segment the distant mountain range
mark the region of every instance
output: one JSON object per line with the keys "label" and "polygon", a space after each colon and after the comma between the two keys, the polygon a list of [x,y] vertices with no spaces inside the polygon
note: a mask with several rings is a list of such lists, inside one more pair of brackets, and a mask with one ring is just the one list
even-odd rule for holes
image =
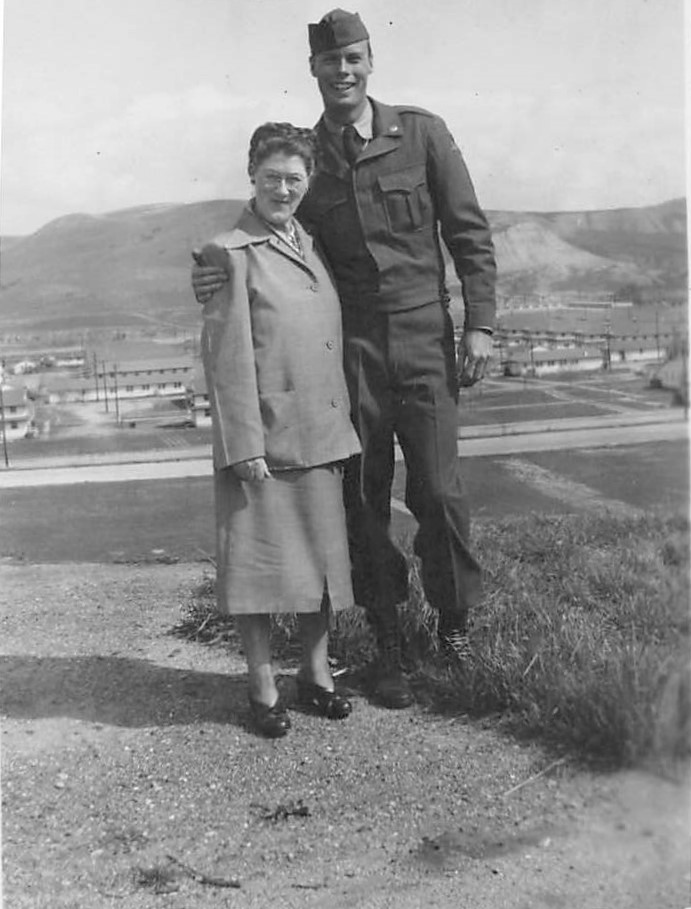
{"label": "distant mountain range", "polygon": [[[72,214],[52,221],[30,236],[1,238],[0,332],[134,328],[191,328],[198,324],[199,314],[190,289],[191,249],[232,226],[245,202],[236,200],[177,205],[150,205],[99,215]],[[680,199],[652,207],[570,213],[488,212],[496,245],[500,296],[584,294],[616,293],[622,296],[633,293],[642,298],[685,300],[687,279],[686,200]],[[457,282],[450,268],[449,281]]]}

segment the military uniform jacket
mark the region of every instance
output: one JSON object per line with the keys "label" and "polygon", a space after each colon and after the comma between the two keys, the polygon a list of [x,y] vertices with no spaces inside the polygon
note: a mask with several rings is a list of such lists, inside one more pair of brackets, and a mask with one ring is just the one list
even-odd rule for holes
{"label": "military uniform jacket", "polygon": [[297,214],[318,240],[332,268],[343,305],[376,307],[384,311],[406,310],[440,298],[448,301],[439,234],[449,249],[463,289],[466,311],[466,328],[494,327],[496,266],[488,221],[480,208],[463,157],[442,119],[419,108],[384,105],[372,99],[374,136],[351,169],[338,153],[322,118],[317,125],[320,153],[317,171]]}
{"label": "military uniform jacket", "polygon": [[247,208],[233,230],[218,237],[202,251],[206,262],[226,268],[230,279],[204,308],[202,352],[212,415],[214,465],[218,469],[252,458],[265,457],[270,469],[306,468],[344,459],[361,450],[350,420],[348,395],[343,374],[340,306],[333,282],[310,237],[298,226],[304,259],[284,242]]}

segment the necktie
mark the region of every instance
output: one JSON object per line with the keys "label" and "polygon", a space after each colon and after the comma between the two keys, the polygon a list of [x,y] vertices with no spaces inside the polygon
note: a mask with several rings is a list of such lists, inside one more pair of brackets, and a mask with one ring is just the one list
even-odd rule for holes
{"label": "necktie", "polygon": [[344,127],[343,134],[343,141],[345,156],[351,167],[357,159],[364,144],[355,127],[351,124]]}

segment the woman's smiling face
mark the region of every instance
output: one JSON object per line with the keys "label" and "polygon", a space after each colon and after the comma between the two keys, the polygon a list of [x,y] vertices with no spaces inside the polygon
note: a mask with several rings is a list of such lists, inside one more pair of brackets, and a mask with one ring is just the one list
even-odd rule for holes
{"label": "woman's smiling face", "polygon": [[266,221],[278,229],[285,228],[297,209],[308,188],[308,175],[305,162],[299,155],[291,155],[280,152],[276,152],[263,160],[256,168],[253,175],[255,190],[255,210]]}

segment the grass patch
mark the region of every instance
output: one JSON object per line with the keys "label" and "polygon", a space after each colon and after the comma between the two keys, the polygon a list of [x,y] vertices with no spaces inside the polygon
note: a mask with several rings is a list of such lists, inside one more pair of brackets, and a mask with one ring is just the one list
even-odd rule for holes
{"label": "grass patch", "polygon": [[462,697],[473,713],[501,712],[508,715],[516,729],[588,755],[628,765],[662,748],[676,758],[689,748],[688,720],[670,705],[661,716],[667,688],[675,686],[688,665],[689,628],[688,525],[684,519],[653,516],[622,518],[611,515],[547,517],[535,516],[479,527],[478,546],[486,572],[486,599],[474,617],[472,633],[474,658],[461,674]]}
{"label": "grass patch", "polygon": [[[582,756],[628,766],[658,752],[673,759],[687,756],[691,743],[689,666],[689,533],[686,519],[648,515],[632,518],[610,514],[551,516],[532,515],[477,525],[475,545],[485,570],[485,597],[471,619],[472,659],[460,669],[447,669],[436,640],[436,615],[425,602],[409,540],[404,544],[411,561],[411,597],[401,610],[407,660],[415,668],[411,678],[421,700],[433,707],[465,711],[474,715],[501,714],[515,732],[537,737]],[[330,652],[337,662],[358,670],[374,655],[373,639],[360,609],[338,615],[332,630]],[[211,576],[194,594],[183,632],[200,640],[235,641],[231,620],[216,616]],[[296,621],[291,615],[273,619],[274,649],[281,659],[296,653]]]}

